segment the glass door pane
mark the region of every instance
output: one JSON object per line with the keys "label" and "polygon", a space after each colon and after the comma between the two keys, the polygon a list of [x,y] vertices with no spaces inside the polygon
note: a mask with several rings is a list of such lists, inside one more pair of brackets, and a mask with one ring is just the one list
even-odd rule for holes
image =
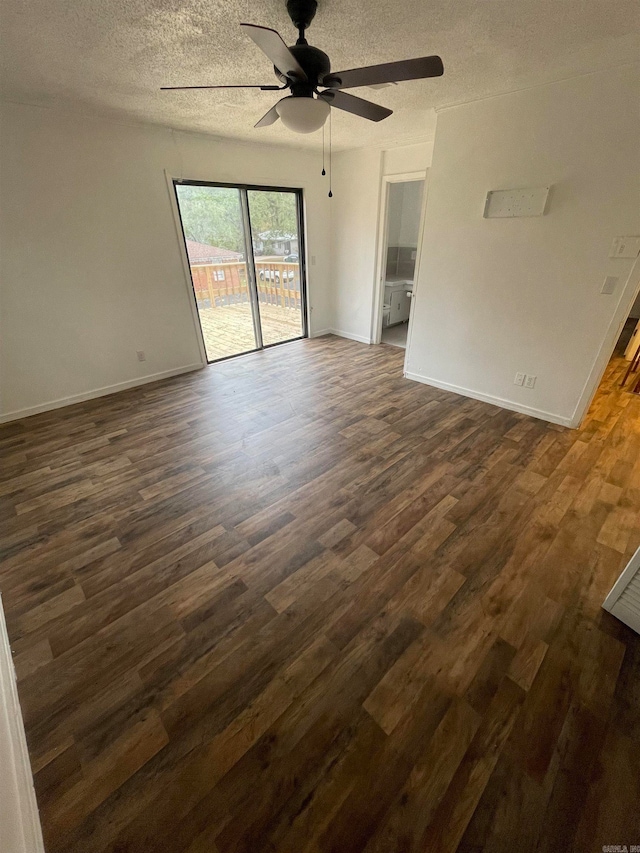
{"label": "glass door pane", "polygon": [[303,293],[300,270],[301,244],[299,229],[299,195],[296,191],[264,190],[251,189],[247,191],[258,298],[263,344],[267,346],[304,336]]}
{"label": "glass door pane", "polygon": [[257,322],[254,290],[251,286],[250,269],[247,263],[246,219],[240,188],[189,184],[176,184],[176,192],[196,300],[208,362],[254,350],[261,346],[260,334]]}

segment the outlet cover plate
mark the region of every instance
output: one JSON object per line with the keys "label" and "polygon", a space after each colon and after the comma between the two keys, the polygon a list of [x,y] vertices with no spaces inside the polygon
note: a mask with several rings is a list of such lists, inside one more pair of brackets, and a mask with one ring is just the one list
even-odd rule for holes
{"label": "outlet cover plate", "polygon": [[616,288],[618,281],[618,276],[607,276],[605,279],[601,289],[601,293],[606,294],[613,294]]}

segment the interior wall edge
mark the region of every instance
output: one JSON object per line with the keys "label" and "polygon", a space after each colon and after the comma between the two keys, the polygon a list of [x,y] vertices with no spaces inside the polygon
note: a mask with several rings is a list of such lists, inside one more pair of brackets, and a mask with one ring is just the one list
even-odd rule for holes
{"label": "interior wall edge", "polygon": [[634,304],[640,295],[640,258],[636,258],[622,291],[610,324],[604,335],[599,349],[594,357],[591,369],[582,389],[574,412],[573,419],[575,426],[579,426],[585,418],[601,382],[625,323],[631,316]]}
{"label": "interior wall edge", "polygon": [[199,362],[121,382],[58,399],[49,401],[35,406],[9,412],[0,413],[0,424],[28,417],[45,412],[61,408],[92,399],[110,395],[118,392],[198,370],[208,366]]}
{"label": "interior wall edge", "polygon": [[23,722],[18,697],[15,675],[1,597],[0,598],[0,765],[3,769],[0,779],[0,849],[9,853],[45,853]]}

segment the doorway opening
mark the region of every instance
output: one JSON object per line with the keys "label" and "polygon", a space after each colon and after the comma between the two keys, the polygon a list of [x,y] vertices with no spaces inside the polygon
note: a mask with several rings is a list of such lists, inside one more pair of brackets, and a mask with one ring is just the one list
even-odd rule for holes
{"label": "doorway opening", "polygon": [[640,294],[637,295],[629,315],[623,326],[606,369],[603,379],[618,384],[621,389],[635,394],[640,395]]}
{"label": "doorway opening", "polygon": [[191,181],[173,181],[200,328],[208,363],[262,349],[307,336],[307,322],[302,210],[302,190],[295,189],[223,184]]}
{"label": "doorway opening", "polygon": [[619,328],[617,338],[611,355],[585,413],[585,419],[601,420],[605,418],[608,410],[612,406],[628,406],[632,397],[640,402],[640,286],[626,319]]}
{"label": "doorway opening", "polygon": [[374,342],[406,348],[413,296],[423,203],[425,175],[416,176],[395,176],[385,178],[381,219],[382,249],[379,264],[379,285],[377,317],[374,322]]}

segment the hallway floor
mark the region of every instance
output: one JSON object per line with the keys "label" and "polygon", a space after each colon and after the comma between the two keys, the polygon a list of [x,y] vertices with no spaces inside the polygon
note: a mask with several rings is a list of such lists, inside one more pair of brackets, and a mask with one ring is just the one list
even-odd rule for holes
{"label": "hallway floor", "polygon": [[408,322],[390,326],[383,328],[381,342],[387,344],[403,348],[406,348],[408,329]]}

